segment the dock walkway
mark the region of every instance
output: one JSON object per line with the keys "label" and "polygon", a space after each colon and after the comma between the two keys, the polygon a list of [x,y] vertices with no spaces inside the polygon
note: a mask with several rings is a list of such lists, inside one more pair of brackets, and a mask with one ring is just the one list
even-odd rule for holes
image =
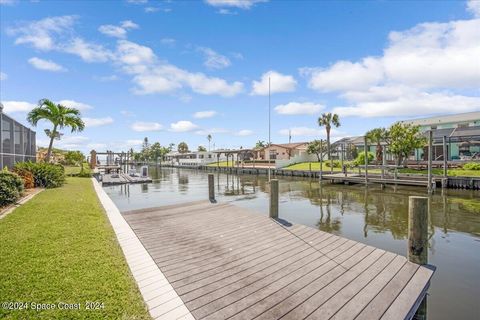
{"label": "dock walkway", "polygon": [[[411,318],[426,293],[433,270],[407,261],[405,257],[308,227],[270,218],[227,203],[211,204],[208,200],[190,203],[121,213],[141,242],[195,319],[407,319]],[[152,292],[151,299],[160,299],[167,309],[170,300]]]}
{"label": "dock walkway", "polygon": [[120,174],[103,174],[102,177],[102,181],[103,185],[116,185],[120,184],[137,183],[149,183],[153,181],[150,177],[132,176],[122,173],[118,173]]}

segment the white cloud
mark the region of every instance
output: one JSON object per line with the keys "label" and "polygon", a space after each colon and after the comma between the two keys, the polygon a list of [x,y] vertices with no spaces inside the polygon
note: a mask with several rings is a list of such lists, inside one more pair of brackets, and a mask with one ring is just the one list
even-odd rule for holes
{"label": "white cloud", "polygon": [[87,148],[91,150],[103,150],[107,149],[107,144],[103,143],[89,143],[88,145],[87,143]]}
{"label": "white cloud", "polygon": [[480,18],[480,1],[478,0],[468,0],[467,3],[467,11],[469,11],[474,17],[479,18]]}
{"label": "white cloud", "polygon": [[268,95],[269,91],[269,77],[270,79],[270,89],[271,93],[291,92],[295,90],[297,82],[291,75],[284,75],[275,71],[271,70],[263,74],[260,81],[252,81],[252,95]]}
{"label": "white cloud", "polygon": [[129,117],[133,117],[136,115],[132,112],[127,110],[121,110],[120,113],[124,116]]}
{"label": "white cloud", "polygon": [[67,71],[67,69],[66,69],[60,65],[50,60],[44,60],[37,57],[33,57],[28,60],[28,61],[31,65],[37,69],[42,70],[56,72],[60,72]]}
{"label": "white cloud", "polygon": [[223,8],[220,8],[217,12],[218,14],[227,15],[234,15],[239,14],[235,11],[231,11],[230,9]]}
{"label": "white cloud", "polygon": [[289,115],[310,114],[308,115],[317,114],[324,109],[324,106],[320,104],[316,104],[311,102],[289,102],[291,103],[276,106],[275,111],[280,114]]}
{"label": "white cloud", "polygon": [[86,143],[91,140],[88,137],[75,135],[73,136],[63,136],[60,140],[55,143],[55,147],[57,147],[63,149],[80,149],[84,147]]}
{"label": "white cloud", "polygon": [[30,102],[20,101],[2,101],[4,108],[3,112],[7,113],[24,112],[28,112],[37,106],[36,104],[28,103]]}
{"label": "white cloud", "polygon": [[[314,128],[308,127],[301,126],[297,127],[293,127],[288,129],[280,129],[279,134],[283,136],[288,136],[291,134],[292,138],[297,136],[302,137],[317,137],[324,138],[326,137],[326,133],[325,129],[321,128]],[[331,132],[331,137],[337,139],[345,136],[346,135],[342,132],[332,127]]]}
{"label": "white cloud", "polygon": [[[333,109],[342,116],[358,116],[365,117],[430,115],[444,113],[454,113],[480,110],[480,98],[477,93],[480,86],[480,31],[480,19],[471,19],[440,23],[436,22],[422,23],[407,30],[390,32],[388,42],[381,56],[364,58],[357,62],[340,61],[327,68],[305,68],[300,71],[308,75],[310,87],[321,92],[326,91],[338,91],[339,97],[345,100],[344,105]],[[467,3],[470,11],[475,12],[475,4]]]}
{"label": "white cloud", "polygon": [[123,28],[118,26],[112,25],[101,25],[98,29],[98,31],[108,36],[120,38],[125,38],[125,37],[127,33],[126,29]]}
{"label": "white cloud", "polygon": [[0,5],[12,5],[16,3],[18,1],[16,0],[0,0]]}
{"label": "white cloud", "polygon": [[119,40],[117,47],[117,55],[116,59],[122,63],[128,65],[135,65],[140,66],[154,62],[156,58],[151,48],[144,46],[125,40]]}
{"label": "white cloud", "polygon": [[240,136],[249,136],[253,134],[254,132],[252,130],[244,129],[242,130],[240,130],[235,133],[235,135]]}
{"label": "white cloud", "polygon": [[0,81],[3,81],[8,79],[8,75],[5,73],[4,72],[0,72]]}
{"label": "white cloud", "polygon": [[368,57],[362,60],[361,62],[355,63],[348,61],[340,61],[326,69],[310,69],[306,68],[300,71],[303,73],[310,76],[309,83],[309,87],[316,90],[324,92],[348,90],[356,90],[365,89],[383,79],[383,70],[381,64],[377,59]]}
{"label": "white cloud", "polygon": [[139,27],[139,25],[130,20],[125,20],[121,22],[121,27],[127,29],[138,29]]}
{"label": "white cloud", "polygon": [[161,44],[162,44],[166,46],[171,47],[175,46],[176,42],[176,40],[172,38],[163,38],[160,40]]}
{"label": "white cloud", "polygon": [[96,44],[87,42],[80,38],[74,38],[67,45],[63,47],[63,51],[76,55],[86,62],[105,62],[113,58],[112,53],[101,45]]}
{"label": "white cloud", "polygon": [[87,104],[79,102],[73,100],[69,100],[65,99],[67,100],[61,100],[56,103],[63,105],[67,107],[78,109],[78,110],[83,111],[91,109],[93,109],[93,107]]}
{"label": "white cloud", "polygon": [[217,7],[233,7],[241,9],[249,9],[257,3],[268,2],[268,0],[205,0],[206,3],[212,6]]}
{"label": "white cloud", "polygon": [[350,116],[371,117],[394,116],[429,115],[443,113],[457,113],[475,111],[480,110],[480,97],[471,97],[445,92],[427,92],[406,86],[382,87],[374,87],[362,92],[350,92],[345,95],[346,100],[351,102],[351,106],[333,108],[333,112],[337,113],[341,116]]}
{"label": "white cloud", "polygon": [[230,66],[231,62],[227,57],[220,54],[213,50],[213,49],[205,47],[199,47],[198,50],[203,53],[204,57],[204,64],[207,68],[214,69],[222,69]]}
{"label": "white cloud", "polygon": [[82,119],[87,127],[95,127],[107,125],[111,124],[115,121],[110,117],[100,118],[90,118],[86,117]]}
{"label": "white cloud", "polygon": [[139,146],[143,144],[143,140],[137,139],[130,139],[126,141],[126,145],[130,147],[132,147]]}
{"label": "white cloud", "polygon": [[173,123],[171,123],[170,127],[172,132],[187,132],[192,131],[198,128],[198,126],[193,123],[189,121],[183,120]]}
{"label": "white cloud", "polygon": [[203,129],[195,131],[195,134],[199,135],[203,135],[205,136],[209,134],[222,134],[229,133],[229,130],[222,128],[212,128],[208,129]]}
{"label": "white cloud", "polygon": [[125,0],[128,2],[126,3],[137,4],[145,4],[149,1],[147,0]]}
{"label": "white cloud", "polygon": [[162,129],[163,127],[160,123],[154,122],[136,122],[131,125],[132,130],[133,130],[137,132],[141,132],[158,131]]}
{"label": "white cloud", "polygon": [[117,75],[110,75],[108,76],[103,76],[97,77],[99,76],[94,76],[94,79],[103,82],[108,82],[115,81],[119,79]]}
{"label": "white cloud", "polygon": [[218,114],[217,113],[217,112],[212,110],[209,110],[205,111],[199,111],[194,113],[193,116],[195,118],[201,119],[206,118],[210,118]]}
{"label": "white cloud", "polygon": [[57,47],[56,39],[55,38],[71,31],[73,25],[76,19],[76,16],[60,16],[56,17],[50,17],[35,21],[20,24],[16,27],[8,29],[7,32],[11,35],[17,37],[14,44],[27,44],[32,46],[37,49],[44,50],[51,50]]}
{"label": "white cloud", "polygon": [[160,8],[156,7],[145,7],[144,11],[147,13],[152,13],[156,12],[160,10]]}
{"label": "white cloud", "polygon": [[125,38],[127,34],[127,30],[133,29],[137,29],[140,27],[132,21],[130,20],[126,20],[121,22],[119,26],[113,25],[102,25],[98,28],[99,32],[111,37],[121,38]]}

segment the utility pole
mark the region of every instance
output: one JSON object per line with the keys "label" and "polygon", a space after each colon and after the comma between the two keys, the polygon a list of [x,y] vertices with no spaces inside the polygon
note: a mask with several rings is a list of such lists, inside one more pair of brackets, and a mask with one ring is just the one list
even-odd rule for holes
{"label": "utility pole", "polygon": [[271,173],[270,162],[271,150],[270,152],[271,144],[271,79],[269,76],[269,95],[268,104],[269,102],[268,109],[268,121],[269,139],[269,143],[268,145],[269,151],[268,160],[269,158],[268,174],[268,178],[269,182],[271,179]]}

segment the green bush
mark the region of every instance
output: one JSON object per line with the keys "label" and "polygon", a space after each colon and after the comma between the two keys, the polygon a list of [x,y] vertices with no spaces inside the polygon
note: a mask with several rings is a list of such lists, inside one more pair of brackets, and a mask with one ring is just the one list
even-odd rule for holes
{"label": "green bush", "polygon": [[33,174],[36,187],[55,188],[63,185],[65,181],[65,174],[64,167],[60,165],[45,163],[40,163],[24,162],[22,163],[18,163],[14,166],[16,170],[27,170]]}
{"label": "green bush", "polygon": [[[357,166],[366,164],[365,163],[365,154],[364,152],[360,152],[357,157],[354,161],[354,165]],[[373,153],[369,152],[368,153],[368,163],[372,163],[375,157]]]}
{"label": "green bush", "polygon": [[6,170],[2,170],[0,173],[0,206],[4,206],[16,202],[23,192],[24,188],[24,183],[20,176],[15,173]]}
{"label": "green bush", "polygon": [[[340,168],[341,165],[339,161],[333,161],[333,168]],[[328,167],[332,166],[331,165],[331,161],[327,160],[325,162],[325,166]]]}
{"label": "green bush", "polygon": [[470,170],[480,170],[480,163],[475,162],[471,162],[469,163],[465,163],[467,164],[463,165],[463,169]]}
{"label": "green bush", "polygon": [[82,165],[79,174],[76,176],[81,177],[86,177],[88,178],[93,176],[93,173],[88,164],[89,163],[82,163]]}

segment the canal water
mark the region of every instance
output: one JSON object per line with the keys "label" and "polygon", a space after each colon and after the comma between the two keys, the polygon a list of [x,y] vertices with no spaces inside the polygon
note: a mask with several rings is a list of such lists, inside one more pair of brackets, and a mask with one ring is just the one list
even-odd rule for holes
{"label": "canal water", "polygon": [[[408,196],[413,195],[427,196],[425,189],[416,187],[388,187],[382,191],[378,186],[365,187],[360,185],[347,186],[324,183],[320,186],[318,180],[309,178],[278,177],[279,181],[280,217],[287,220],[312,227],[406,256],[407,247],[408,209]],[[467,205],[467,201],[480,201],[480,191],[446,190],[444,194],[439,191],[431,197],[429,236],[429,263],[437,267],[429,292],[428,301],[428,319],[480,319],[480,214]],[[122,211],[207,199],[208,195],[207,182],[207,172],[188,169],[164,168],[150,168],[150,175],[155,179],[153,183],[131,185],[109,186],[104,188],[117,206]],[[219,173],[215,175],[216,197],[218,201],[228,201],[264,215],[268,214],[269,187],[267,177],[262,176]]]}

